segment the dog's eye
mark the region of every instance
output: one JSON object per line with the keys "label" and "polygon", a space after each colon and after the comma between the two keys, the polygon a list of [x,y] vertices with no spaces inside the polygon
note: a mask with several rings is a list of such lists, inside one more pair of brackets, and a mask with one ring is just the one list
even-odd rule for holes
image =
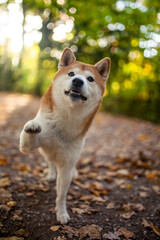
{"label": "dog's eye", "polygon": [[93,82],[94,81],[93,77],[90,76],[86,79],[90,82]]}
{"label": "dog's eye", "polygon": [[69,72],[68,74],[70,77],[75,75],[74,72]]}

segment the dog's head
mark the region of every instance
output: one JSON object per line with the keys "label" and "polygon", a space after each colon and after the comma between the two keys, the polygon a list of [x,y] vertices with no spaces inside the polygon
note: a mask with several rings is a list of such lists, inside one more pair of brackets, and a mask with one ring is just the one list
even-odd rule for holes
{"label": "dog's head", "polygon": [[109,76],[110,68],[110,58],[105,58],[100,61],[95,65],[91,65],[76,61],[76,59],[74,55],[70,49],[66,48],[63,53],[59,63],[59,69],[54,78],[53,90],[55,87],[54,95],[56,102],[60,103],[63,99],[64,104],[64,99],[69,102],[72,107],[78,104],[85,104],[90,103],[95,104],[101,101],[103,94],[105,90],[105,84]]}

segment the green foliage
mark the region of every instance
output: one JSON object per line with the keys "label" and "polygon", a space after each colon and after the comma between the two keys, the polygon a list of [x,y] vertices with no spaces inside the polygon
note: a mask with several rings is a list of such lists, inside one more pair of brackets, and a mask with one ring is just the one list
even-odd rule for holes
{"label": "green foliage", "polygon": [[[160,28],[160,16],[158,15],[159,1],[157,0],[151,1],[147,0],[141,1],[124,1],[104,0],[82,1],[72,0],[50,0],[38,1],[24,0],[22,5],[24,17],[28,14],[39,15],[42,20],[42,28],[39,30],[42,34],[42,38],[38,45],[30,48],[23,48],[23,54],[21,54],[19,67],[15,68],[11,66],[4,71],[2,64],[0,72],[1,76],[1,86],[2,90],[14,90],[33,93],[41,96],[50,83],[57,69],[58,57],[52,52],[57,51],[62,51],[66,47],[73,49],[78,60],[92,64],[107,56],[111,57],[111,70],[110,77],[107,83],[107,87],[102,107],[103,110],[139,117],[156,122],[160,122],[159,100],[160,98],[160,69],[158,65],[159,61],[159,40],[158,36]],[[72,31],[67,33],[64,40],[56,41],[51,37],[56,26],[65,22],[69,19],[75,23]],[[31,52],[37,48],[35,56],[30,56],[27,52]],[[4,86],[4,78],[8,79]],[[9,55],[5,62],[9,61]],[[3,9],[8,5],[4,4]],[[52,23],[52,27],[47,26]],[[32,57],[33,63],[30,62]]]}

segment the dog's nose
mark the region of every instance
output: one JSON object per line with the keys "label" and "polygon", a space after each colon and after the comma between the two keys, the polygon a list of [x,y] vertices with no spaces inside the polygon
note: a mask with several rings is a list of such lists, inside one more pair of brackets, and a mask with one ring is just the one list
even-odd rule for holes
{"label": "dog's nose", "polygon": [[78,78],[74,78],[72,82],[73,86],[76,87],[82,87],[84,83],[83,80],[82,80]]}

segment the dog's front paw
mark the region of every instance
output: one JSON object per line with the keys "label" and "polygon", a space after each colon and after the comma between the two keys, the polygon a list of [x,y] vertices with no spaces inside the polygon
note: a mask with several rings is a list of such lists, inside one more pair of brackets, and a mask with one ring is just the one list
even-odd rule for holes
{"label": "dog's front paw", "polygon": [[67,224],[70,219],[70,217],[68,213],[67,212],[67,211],[63,212],[60,212],[62,213],[58,212],[56,213],[57,221],[59,221],[63,226],[63,224]]}
{"label": "dog's front paw", "polygon": [[38,123],[31,120],[32,121],[28,121],[24,127],[24,131],[27,133],[32,134],[36,134],[41,132],[41,128],[39,124]]}
{"label": "dog's front paw", "polygon": [[37,133],[41,132],[41,128],[38,122],[34,120],[31,120],[27,122],[24,127],[20,135],[20,151],[23,153],[28,153],[37,147],[38,147],[37,134]]}

